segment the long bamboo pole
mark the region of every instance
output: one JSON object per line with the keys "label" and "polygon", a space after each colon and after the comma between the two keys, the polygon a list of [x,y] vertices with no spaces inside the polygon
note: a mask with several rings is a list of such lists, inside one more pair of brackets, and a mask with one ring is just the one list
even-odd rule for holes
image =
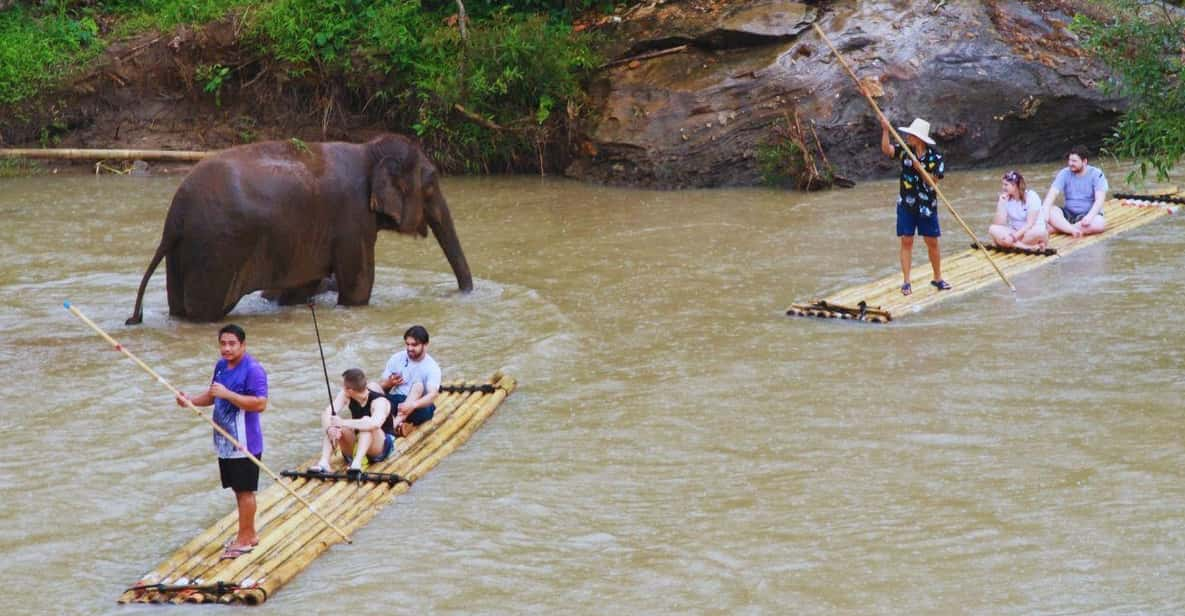
{"label": "long bamboo pole", "polygon": [[209,156],[212,152],[200,151],[138,150],[132,149],[70,149],[0,148],[0,158],[54,159],[61,160],[102,160],[106,159],[129,160],[133,159],[167,161],[199,161]]}
{"label": "long bamboo pole", "polygon": [[348,543],[352,543],[351,538],[343,531],[314,509],[310,503],[296,492],[290,485],[252,454],[236,439],[220,426],[210,417],[198,409],[171,384],[112,337],[75,307],[68,301],[63,305],[71,313],[90,327],[116,349],[120,351],[180,399],[185,400],[187,407],[200,417],[206,420],[213,428],[247,456],[250,460],[271,477],[278,484],[283,486],[289,493],[303,504],[323,522],[337,533]]}
{"label": "long bamboo pole", "polygon": [[985,258],[989,261],[996,272],[1012,292],[1016,291],[1015,287],[1008,279],[989,253],[984,249],[978,238],[942,193],[937,184],[918,159],[912,149],[902,138],[881,111],[879,107],[861,84],[858,78],[837,49],[818,25],[813,23],[812,27],[827,45],[856,84],[858,89],[873,109],[882,123],[891,133],[896,140],[908,154],[925,181],[933,187],[940,199],[977,246],[979,246]]}

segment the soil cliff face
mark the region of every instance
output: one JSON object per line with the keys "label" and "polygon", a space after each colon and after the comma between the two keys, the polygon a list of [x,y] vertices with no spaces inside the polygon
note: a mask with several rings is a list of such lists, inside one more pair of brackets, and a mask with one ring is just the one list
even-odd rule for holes
{"label": "soil cliff face", "polygon": [[686,0],[640,4],[610,28],[618,61],[609,63],[591,87],[593,113],[577,160],[566,169],[571,177],[607,183],[675,188],[756,184],[760,179],[755,150],[768,139],[773,126],[796,114],[804,124],[813,124],[825,153],[841,175],[858,178],[888,173],[892,165],[879,152],[880,125],[855,85],[810,25],[816,22],[843,54],[894,125],[905,126],[915,117],[927,118],[951,168],[1058,160],[1073,143],[1097,144],[1116,121],[1124,101],[1102,95],[1095,86],[1105,73],[1083,56],[1066,26],[1071,19],[1064,2],[1004,0],[858,0],[806,3],[772,0],[737,2]]}

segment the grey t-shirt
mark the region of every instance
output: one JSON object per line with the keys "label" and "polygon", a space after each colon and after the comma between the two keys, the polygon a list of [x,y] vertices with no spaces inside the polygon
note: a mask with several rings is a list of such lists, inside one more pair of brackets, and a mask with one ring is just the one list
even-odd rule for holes
{"label": "grey t-shirt", "polygon": [[[1108,183],[1102,171],[1095,167],[1087,165],[1082,175],[1072,173],[1068,167],[1061,169],[1055,178],[1051,187],[1062,193],[1065,199],[1064,209],[1071,214],[1078,216],[1084,215],[1089,211],[1093,204],[1096,191],[1108,192],[1109,188]],[[1102,215],[1102,209],[1097,213]]]}
{"label": "grey t-shirt", "polygon": [[406,350],[401,350],[393,355],[389,360],[382,375],[384,381],[392,374],[400,374],[404,382],[391,390],[391,394],[407,395],[414,384],[418,382],[423,384],[425,394],[439,389],[441,381],[441,369],[435,360],[426,352],[420,361],[411,361],[407,354]]}

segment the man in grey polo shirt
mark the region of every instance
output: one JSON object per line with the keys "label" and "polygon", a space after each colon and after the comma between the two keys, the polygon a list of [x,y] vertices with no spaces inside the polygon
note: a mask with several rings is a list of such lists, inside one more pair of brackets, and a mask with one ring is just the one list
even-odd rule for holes
{"label": "man in grey polo shirt", "polygon": [[[1049,224],[1057,231],[1077,237],[1100,233],[1105,230],[1105,220],[1103,214],[1103,205],[1109,185],[1102,171],[1095,167],[1088,165],[1088,150],[1083,146],[1076,146],[1070,150],[1067,159],[1067,167],[1060,170],[1055,178],[1045,199],[1043,209],[1049,212]],[[1060,209],[1052,207],[1059,193],[1064,194],[1064,206]]]}

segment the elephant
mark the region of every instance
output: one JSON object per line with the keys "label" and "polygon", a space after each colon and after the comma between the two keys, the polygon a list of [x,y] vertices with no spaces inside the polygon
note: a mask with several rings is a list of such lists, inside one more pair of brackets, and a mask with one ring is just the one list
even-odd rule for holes
{"label": "elephant", "polygon": [[416,143],[401,134],[383,134],[365,143],[277,141],[231,147],[199,161],[182,182],[171,201],[158,247],[141,280],[130,325],[142,322],[142,299],[148,282],[161,259],[165,258],[169,315],[200,322],[220,321],[246,294],[262,289],[290,304],[307,299],[332,277],[338,289],[338,305],[367,305],[374,281],[374,249],[379,229],[424,237],[430,227],[447,259],[462,291],[472,291],[472,279],[447,203],[441,191],[436,166]]}

